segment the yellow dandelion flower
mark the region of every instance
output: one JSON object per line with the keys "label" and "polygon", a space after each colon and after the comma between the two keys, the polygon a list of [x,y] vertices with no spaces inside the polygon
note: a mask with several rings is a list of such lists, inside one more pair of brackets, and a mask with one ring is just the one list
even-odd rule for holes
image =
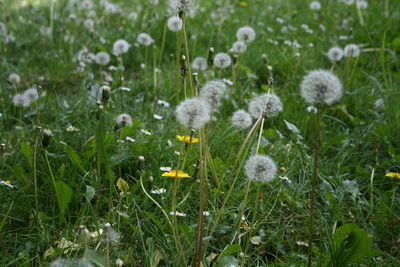
{"label": "yellow dandelion flower", "polygon": [[395,172],[392,172],[388,173],[384,176],[395,179],[399,179],[400,181],[400,173]]}
{"label": "yellow dandelion flower", "polygon": [[179,171],[173,170],[171,170],[171,171],[163,173],[162,175],[163,177],[180,178],[189,178],[190,176],[186,173],[180,170]]}
{"label": "yellow dandelion flower", "polygon": [[187,144],[192,144],[197,143],[201,140],[197,138],[192,136],[193,137],[189,136],[183,136],[177,135],[176,138],[181,142],[185,142]]}
{"label": "yellow dandelion flower", "polygon": [[285,167],[281,167],[280,170],[281,171],[285,171],[287,169]]}
{"label": "yellow dandelion flower", "polygon": [[247,7],[248,6],[248,2],[244,1],[240,1],[239,5],[243,7]]}

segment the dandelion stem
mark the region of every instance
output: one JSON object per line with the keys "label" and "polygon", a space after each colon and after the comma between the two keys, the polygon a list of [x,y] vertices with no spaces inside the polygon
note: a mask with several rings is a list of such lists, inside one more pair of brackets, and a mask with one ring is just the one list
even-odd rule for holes
{"label": "dandelion stem", "polygon": [[[188,67],[188,76],[191,77],[192,77],[192,74],[190,61],[188,45],[186,29],[186,16],[187,15],[183,14],[182,19],[182,30],[184,38],[185,52],[186,59]],[[193,96],[195,95],[193,83],[192,79],[190,78],[189,81],[191,92],[191,96]]]}
{"label": "dandelion stem", "polygon": [[34,182],[35,200],[35,208],[36,212],[35,216],[37,220],[37,221],[39,225],[39,211],[38,196],[38,192],[37,173],[37,153],[39,140],[39,136],[37,133],[35,140],[34,150],[33,157],[33,174]]}
{"label": "dandelion stem", "polygon": [[309,233],[308,250],[308,266],[311,267],[312,265],[312,244],[314,237],[314,227],[315,205],[315,199],[317,183],[318,169],[318,162],[320,143],[320,107],[321,106],[317,105],[316,122],[316,134],[315,138],[314,161],[314,165],[313,174],[311,182],[310,203],[310,210],[308,226]]}

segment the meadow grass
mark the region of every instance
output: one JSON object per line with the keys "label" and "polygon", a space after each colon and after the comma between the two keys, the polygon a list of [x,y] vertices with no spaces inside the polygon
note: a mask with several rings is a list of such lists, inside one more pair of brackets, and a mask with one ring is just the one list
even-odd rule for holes
{"label": "meadow grass", "polygon": [[[0,38],[0,181],[0,266],[47,266],[59,258],[74,260],[84,258],[96,266],[115,266],[118,258],[127,266],[307,266],[311,254],[313,266],[400,266],[400,216],[399,178],[389,178],[386,173],[400,173],[400,68],[400,2],[369,0],[366,10],[337,0],[321,0],[321,10],[310,10],[310,0],[272,0],[238,1],[234,0],[198,1],[199,7],[193,17],[183,11],[183,30],[172,33],[166,25],[168,18],[178,13],[167,15],[167,2],[130,0],[91,1],[93,8],[73,8],[68,0],[0,0],[0,20],[8,29]],[[313,69],[332,70],[344,84],[341,101],[320,107],[320,145],[314,206],[312,255],[308,250],[310,208],[317,117],[300,95],[300,85],[304,76]],[[217,111],[213,112],[205,125],[194,131],[178,122],[174,109],[187,98],[195,97],[207,81],[225,79],[226,90]],[[276,117],[256,117],[249,128],[242,129],[232,126],[230,118],[237,109],[247,109],[250,99],[270,91],[280,97],[284,109]],[[246,178],[243,168],[247,159],[253,154],[267,154],[273,158],[279,170],[269,183],[253,182]],[[210,47],[217,53],[229,53],[235,65],[222,69],[211,65],[205,70],[195,70],[191,64],[196,57],[208,58]],[[238,29],[247,25],[254,29],[256,37],[241,55],[230,51]],[[359,45],[361,54],[332,63],[326,55],[332,46],[344,47],[349,44]],[[24,107],[13,105],[13,96],[33,87],[38,90],[38,99]],[[126,53],[113,56],[113,43],[121,38],[131,45]],[[95,63],[88,54],[102,52],[110,54],[110,62],[103,66]],[[161,166],[188,173],[189,178],[164,177]],[[138,44],[136,38],[141,33],[148,33],[155,42],[148,46]],[[116,126],[115,117],[122,113],[130,114],[132,121]],[[197,137],[201,142],[188,144],[178,141],[176,135]],[[15,84],[8,80],[11,73],[18,73],[22,80]],[[90,236],[82,242],[81,224],[88,228]],[[101,87],[110,87],[110,97],[102,96]],[[94,24],[91,30],[83,25],[90,18]],[[198,82],[192,75],[197,72]],[[170,215],[178,212],[185,216]],[[79,266],[92,266],[81,262]]]}

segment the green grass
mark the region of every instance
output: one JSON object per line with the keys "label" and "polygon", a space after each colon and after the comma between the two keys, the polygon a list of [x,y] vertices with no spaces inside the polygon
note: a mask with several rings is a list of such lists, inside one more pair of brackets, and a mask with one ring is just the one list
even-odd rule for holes
{"label": "green grass", "polygon": [[[206,209],[211,214],[205,218],[205,237],[211,238],[203,258],[215,256],[214,266],[228,266],[224,261],[232,263],[240,260],[252,227],[253,236],[263,236],[259,245],[251,243],[244,263],[248,266],[307,266],[307,247],[295,242],[308,240],[309,195],[313,165],[313,152],[315,133],[315,115],[306,111],[307,105],[300,95],[300,82],[307,71],[314,69],[331,69],[332,65],[325,54],[333,45],[359,44],[364,49],[372,48],[355,59],[346,59],[337,63],[333,70],[344,83],[344,95],[340,103],[322,109],[321,146],[313,260],[315,266],[327,266],[332,257],[343,258],[345,253],[334,252],[335,232],[342,224],[357,224],[371,238],[373,250],[350,266],[399,266],[400,253],[399,180],[384,177],[387,172],[400,172],[399,49],[393,42],[400,34],[400,3],[389,1],[389,16],[385,17],[385,1],[370,0],[368,9],[361,11],[366,25],[360,25],[356,7],[328,0],[322,1],[322,11],[310,11],[308,0],[274,1],[248,1],[247,8],[232,0],[200,1],[201,9],[194,18],[187,18],[188,46],[191,60],[198,56],[206,57],[210,46],[217,52],[228,52],[236,38],[236,31],[240,26],[251,25],[258,35],[241,57],[237,82],[229,88],[229,95],[211,123],[204,128],[220,188],[215,183],[209,158],[206,164]],[[166,188],[166,194],[149,194],[168,213],[171,209],[173,179],[161,176],[160,166],[176,167],[177,157],[174,151],[181,151],[183,145],[175,139],[175,135],[189,135],[190,131],[179,125],[175,117],[176,97],[175,73],[176,33],[167,30],[164,53],[160,56],[166,9],[163,3],[155,6],[143,1],[112,1],[122,6],[122,13],[108,14],[95,2],[95,29],[92,33],[81,24],[89,15],[84,11],[74,11],[80,24],[70,20],[66,1],[54,1],[52,20],[51,1],[32,1],[25,5],[18,5],[18,1],[4,0],[0,2],[0,19],[15,37],[16,42],[4,43],[0,37],[0,142],[6,145],[0,156],[0,180],[10,180],[14,188],[0,185],[0,266],[46,266],[58,257],[101,259],[106,254],[106,244],[99,239],[90,241],[87,251],[83,246],[73,250],[58,248],[55,242],[64,239],[77,243],[79,226],[83,224],[93,233],[109,221],[122,238],[110,247],[111,267],[117,258],[124,259],[126,266],[182,266],[172,231],[163,212],[142,190],[140,180],[147,191],[153,188]],[[277,176],[288,176],[290,184],[279,178],[260,186],[261,199],[253,226],[251,220],[256,198],[256,185],[251,183],[247,204],[243,206],[247,180],[240,168],[238,180],[223,211],[221,206],[238,169],[231,169],[249,130],[237,130],[230,125],[230,116],[238,108],[246,108],[251,98],[268,90],[268,71],[261,54],[267,54],[267,64],[273,66],[274,92],[282,99],[284,110],[277,118],[266,119],[259,152],[270,155],[284,171],[280,170]],[[195,252],[199,198],[199,183],[193,178],[179,180],[177,195],[177,210],[186,213],[187,217],[177,217],[179,235],[185,256],[191,265]],[[106,50],[111,56],[110,65],[123,66],[124,70],[110,71],[94,63],[88,63],[84,72],[78,73],[76,55],[84,47],[93,53]],[[113,77],[111,98],[103,113],[104,125],[99,127],[98,107],[89,94],[90,88],[104,85],[104,69]],[[132,46],[121,62],[111,54],[113,41],[124,38],[132,45],[140,32],[148,32],[155,41],[154,47]],[[16,107],[11,103],[15,91],[22,92],[35,84],[46,94],[26,109]],[[193,144],[184,170],[193,176],[196,172],[200,144]],[[45,148],[41,145],[43,136],[36,134],[36,126],[54,131],[47,152],[49,167],[46,163]],[[134,123],[118,131],[114,130],[114,117],[121,113],[129,113]],[[231,79],[232,72],[230,68],[221,71],[217,69],[212,77],[199,73],[200,83],[215,79]],[[21,76],[21,84],[14,88],[6,79],[13,71]],[[53,37],[43,37],[38,30],[43,25],[53,25]],[[235,228],[237,215],[242,208],[247,219],[240,229]],[[161,61],[157,87],[154,91],[153,71],[160,57]],[[36,161],[38,215],[35,206],[34,157]],[[97,179],[97,152],[105,156],[101,161],[101,178]],[[123,194],[116,184],[120,177],[130,186]],[[257,138],[253,138],[244,159],[255,152]],[[209,232],[221,211],[223,215],[211,237]],[[375,109],[374,102],[382,97],[385,110]],[[284,44],[285,39],[302,45],[298,50]],[[287,127],[285,120],[295,125],[301,133],[295,133]],[[127,136],[137,139],[135,143],[116,141]],[[309,35],[300,27],[306,23],[315,33]],[[296,31],[281,32],[281,26],[295,26]],[[129,20],[127,14],[134,11],[138,13],[137,21]],[[157,106],[157,99],[168,101],[171,107]],[[59,186],[58,193],[52,181],[49,165]],[[131,92],[117,92],[119,86],[131,87]],[[69,124],[79,128],[77,132],[65,131]],[[55,251],[45,258],[45,251],[52,247]],[[74,43],[65,42],[66,36],[74,37]],[[153,119],[153,113],[163,116],[162,120]],[[142,134],[141,129],[149,130],[153,135]],[[344,19],[348,20],[348,27],[340,26]],[[350,40],[342,40],[339,36],[351,36]],[[276,21],[277,17],[284,19],[283,25]],[[144,164],[138,160],[139,155],[145,158]],[[269,40],[278,41],[279,45],[272,44]],[[35,138],[39,144],[35,153]]]}

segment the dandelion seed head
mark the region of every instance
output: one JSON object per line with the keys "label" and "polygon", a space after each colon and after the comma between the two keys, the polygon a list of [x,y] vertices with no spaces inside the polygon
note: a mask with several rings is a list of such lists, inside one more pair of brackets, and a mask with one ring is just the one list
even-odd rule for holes
{"label": "dandelion seed head", "polygon": [[338,77],[330,71],[322,70],[313,70],[307,75],[303,78],[301,85],[301,94],[307,103],[313,104],[324,103],[330,105],[340,99],[342,95],[342,84]]}
{"label": "dandelion seed head", "polygon": [[13,73],[9,75],[8,80],[10,82],[15,85],[19,84],[21,80],[19,75],[15,73]]}
{"label": "dandelion seed head", "polygon": [[92,30],[94,26],[94,21],[91,19],[86,19],[84,22],[85,29],[86,27],[87,29]]}
{"label": "dandelion seed head", "polygon": [[132,124],[132,119],[130,115],[125,113],[121,113],[123,114],[119,114],[115,119],[116,124],[121,127],[128,126]]}
{"label": "dandelion seed head", "polygon": [[252,99],[249,104],[248,109],[250,114],[253,118],[257,118],[261,115],[260,114],[264,112],[266,117],[274,117],[278,115],[283,109],[282,103],[279,97],[276,95],[272,93],[266,93]]}
{"label": "dandelion seed head", "polygon": [[253,181],[266,182],[268,182],[274,179],[276,175],[278,169],[276,164],[272,158],[266,155],[262,155],[258,154],[250,157],[246,162],[245,167],[244,165],[245,174],[247,178]]}
{"label": "dandelion seed head", "polygon": [[221,68],[226,68],[230,66],[232,62],[231,58],[228,54],[224,53],[217,53],[214,58],[214,63],[216,67]]}
{"label": "dandelion seed head", "polygon": [[72,267],[72,262],[66,259],[59,258],[50,263],[49,267]]}
{"label": "dandelion seed head", "polygon": [[349,44],[345,46],[344,51],[344,56],[347,57],[351,57],[355,58],[359,56],[361,52],[359,46],[354,44]]}
{"label": "dandelion seed head", "polygon": [[316,11],[321,9],[321,3],[318,1],[312,1],[310,4],[310,9]]}
{"label": "dandelion seed head", "polygon": [[52,29],[51,27],[41,26],[39,30],[42,35],[45,36],[50,36],[52,33]]}
{"label": "dandelion seed head", "polygon": [[213,111],[217,110],[218,108],[221,104],[221,100],[225,93],[226,89],[226,85],[224,82],[217,80],[213,81],[210,81],[205,84],[201,87],[199,97],[209,104],[211,107]]}
{"label": "dandelion seed head", "polygon": [[237,53],[241,54],[239,53],[243,53],[245,52],[247,47],[245,42],[243,41],[235,41],[237,42],[233,43],[232,48],[233,52]]}
{"label": "dandelion seed head", "polygon": [[240,110],[235,111],[231,119],[231,122],[233,126],[243,129],[245,129],[251,126],[252,122],[252,119],[250,114],[244,110],[240,109]]}
{"label": "dandelion seed head", "polygon": [[95,62],[98,64],[103,66],[108,64],[110,61],[110,57],[108,53],[104,52],[98,52],[95,56]]}
{"label": "dandelion seed head", "polygon": [[30,104],[29,100],[22,94],[17,94],[13,96],[12,100],[13,104],[17,107],[28,107]]}
{"label": "dandelion seed head", "polygon": [[116,41],[115,41],[113,45],[113,54],[117,56],[121,55],[128,52],[130,46],[126,40],[121,39]]}
{"label": "dandelion seed head", "polygon": [[182,31],[181,30],[183,25],[182,20],[182,19],[176,16],[172,16],[174,17],[170,17],[167,22],[168,29],[174,32]]}
{"label": "dandelion seed head", "polygon": [[105,226],[105,228],[103,232],[102,237],[103,241],[106,242],[110,243],[118,241],[120,238],[120,234],[114,230],[112,228],[110,223],[106,223]]}
{"label": "dandelion seed head", "polygon": [[339,61],[343,58],[344,54],[343,50],[340,47],[336,46],[331,48],[330,48],[327,54],[328,58],[332,61],[335,62]]}
{"label": "dandelion seed head", "polygon": [[249,26],[245,26],[238,29],[236,35],[237,39],[240,41],[250,42],[254,40],[256,36],[256,34],[253,28]]}
{"label": "dandelion seed head", "polygon": [[201,57],[197,57],[193,60],[192,67],[193,69],[198,70],[203,70],[203,71],[207,69],[207,60],[205,58]]}
{"label": "dandelion seed head", "polygon": [[168,14],[173,15],[179,14],[180,12],[184,12],[187,16],[192,17],[195,15],[197,7],[197,1],[193,0],[169,0],[167,10]]}
{"label": "dandelion seed head", "polygon": [[189,98],[182,102],[178,105],[175,112],[177,119],[181,124],[190,129],[198,129],[202,127],[210,120],[210,116],[211,110],[210,106],[200,98]]}
{"label": "dandelion seed head", "polygon": [[356,2],[357,8],[362,9],[367,9],[368,7],[368,2],[364,0],[359,0]]}
{"label": "dandelion seed head", "polygon": [[144,46],[148,46],[154,43],[154,41],[150,35],[146,33],[140,33],[137,37],[137,41],[139,44]]}

